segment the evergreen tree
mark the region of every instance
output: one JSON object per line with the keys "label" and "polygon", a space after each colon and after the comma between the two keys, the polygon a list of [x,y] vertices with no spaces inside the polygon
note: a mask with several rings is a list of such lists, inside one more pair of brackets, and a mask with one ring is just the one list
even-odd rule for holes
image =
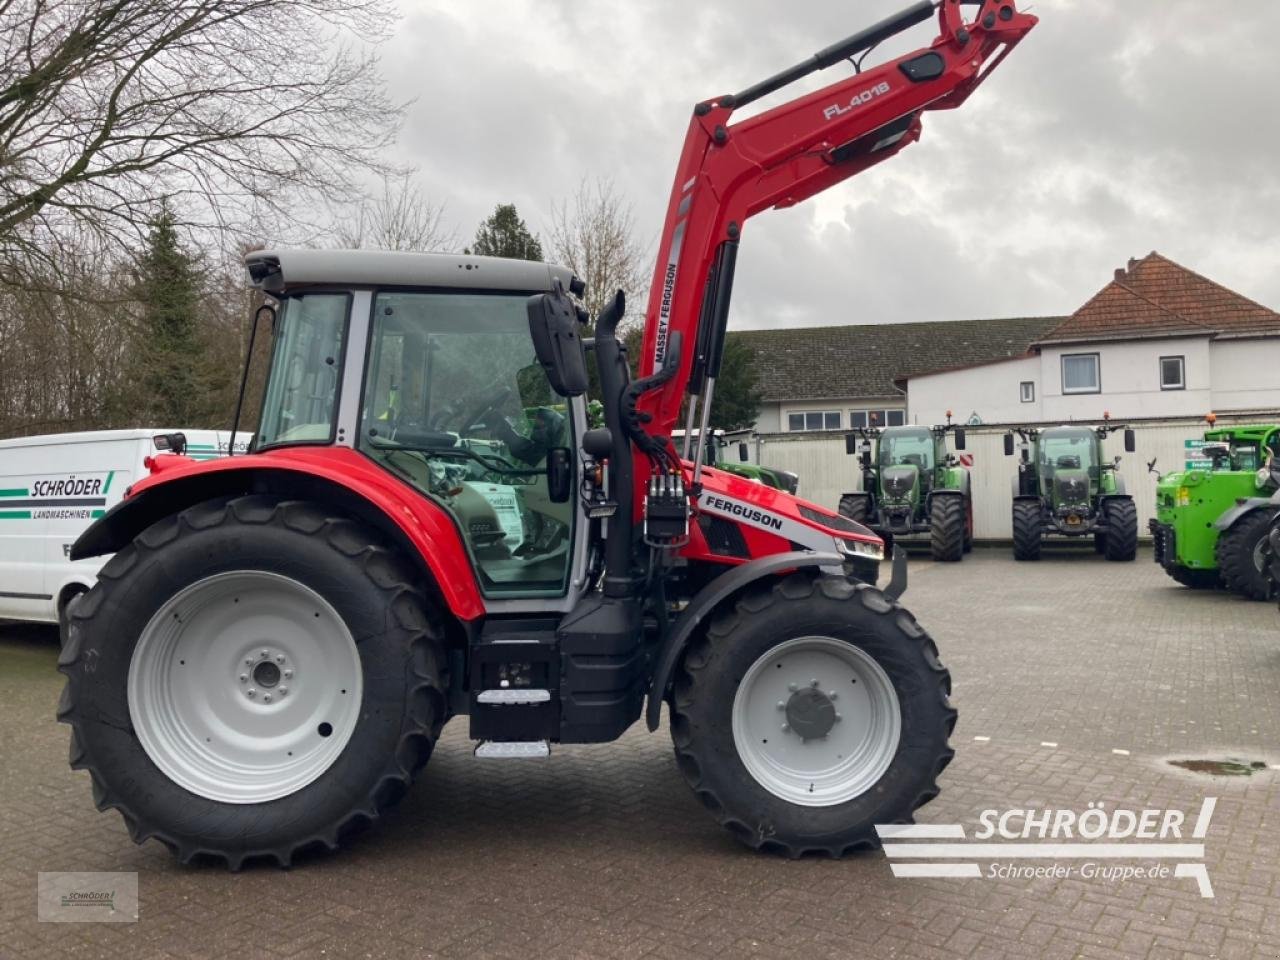
{"label": "evergreen tree", "polygon": [[542,247],[537,237],[533,235],[520,217],[514,204],[499,204],[492,215],[480,224],[472,246],[464,252],[471,254],[538,261],[543,259]]}
{"label": "evergreen tree", "polygon": [[146,418],[146,426],[163,427],[203,425],[209,416],[210,391],[199,318],[203,289],[203,274],[197,261],[184,249],[177,234],[175,218],[166,202],[151,222],[146,249],[138,260],[135,291],[141,309],[134,354],[140,364],[135,384],[141,388],[134,404],[136,416]]}
{"label": "evergreen tree", "polygon": [[745,342],[730,334],[726,336],[720,374],[716,382],[711,414],[711,427],[731,431],[752,427],[758,419],[762,398],[759,388],[754,353]]}

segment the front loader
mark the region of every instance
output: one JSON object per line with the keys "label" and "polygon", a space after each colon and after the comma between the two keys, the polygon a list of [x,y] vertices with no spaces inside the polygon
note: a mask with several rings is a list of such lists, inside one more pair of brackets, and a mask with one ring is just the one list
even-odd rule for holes
{"label": "front loader", "polygon": [[[921,2],[757,85],[696,104],[672,188],[635,380],[616,330],[626,308],[620,291],[596,320],[592,344],[604,424],[588,429],[584,283],[560,266],[459,255],[266,249],[245,257],[274,346],[250,454],[204,463],[168,454],[72,546],[72,558],[113,553],[97,585],[76,604],[59,668],[68,677],[58,716],[71,725],[71,765],[89,771],[98,807],[119,809],[134,840],[158,839],[183,860],[291,862],[299,852],[333,849],[404,794],[451,718],[466,726],[477,756],[495,761],[545,756],[555,744],[615,741],[642,716],[654,731],[666,706],[680,772],[712,816],[749,847],[780,853],[841,855],[878,844],[877,824],[910,823],[952,756],[950,679],[926,630],[897,602],[906,585],[905,555],[896,554],[887,588],[876,588],[884,542],[863,526],[776,489],[706,467],[699,444],[683,459],[670,439],[682,406],[704,437],[723,348],[738,247],[748,217],[801,201],[895,155],[919,137],[924,112],[958,107],[1037,21],[1008,2]],[[940,34],[926,47],[819,89],[739,121],[734,112],[806,75],[865,54],[887,38],[933,18]]]}
{"label": "front loader", "polygon": [[1021,440],[1017,474],[1012,481],[1012,525],[1014,558],[1020,561],[1039,561],[1045,536],[1092,537],[1095,549],[1109,561],[1133,561],[1136,556],[1138,524],[1136,507],[1118,470],[1120,457],[1108,462],[1102,454],[1102,442],[1110,433],[1123,430],[1125,452],[1134,452],[1136,445],[1134,430],[1111,424],[1108,418],[1100,426],[1068,425],[1047,428],[1021,427],[1004,434],[1005,455],[1015,455],[1015,432]]}
{"label": "front loader", "polygon": [[953,434],[956,450],[966,449],[965,430],[951,423],[948,412],[948,423],[930,428],[918,426],[872,427],[846,435],[846,453],[858,456],[863,478],[862,491],[841,496],[839,514],[867,526],[889,543],[905,536],[928,535],[932,559],[948,562],[960,561],[973,544],[973,505],[969,471],[947,448],[947,434]]}
{"label": "front loader", "polygon": [[1274,459],[1280,450],[1280,425],[1259,424],[1212,428],[1203,433],[1203,468],[1178,470],[1157,477],[1156,516],[1149,523],[1155,559],[1178,584],[1199,589],[1224,587],[1249,599],[1266,600],[1272,591],[1265,570],[1264,549],[1274,508],[1270,500],[1280,486]]}

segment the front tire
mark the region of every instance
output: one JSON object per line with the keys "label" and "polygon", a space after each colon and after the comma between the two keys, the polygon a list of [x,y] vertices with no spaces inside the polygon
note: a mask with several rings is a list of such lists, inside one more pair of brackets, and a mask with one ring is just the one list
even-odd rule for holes
{"label": "front tire", "polygon": [[868,517],[868,497],[864,494],[846,494],[841,497],[838,508],[839,514],[858,523],[865,525]]}
{"label": "front tire", "polygon": [[797,574],[747,594],[719,614],[686,654],[674,688],[671,728],[678,764],[688,783],[716,820],[747,846],[795,857],[812,851],[834,856],[879,846],[876,824],[911,823],[914,811],[938,794],[937,778],[954,755],[947,743],[957,715],[949,702],[950,676],[938,660],[934,643],[911,615],[872,586]]}
{"label": "front tire", "polygon": [[440,616],[401,561],[366,529],[310,503],[253,496],[201,504],[155,524],[112,558],[99,574],[99,584],[75,605],[59,668],[68,678],[57,716],[71,725],[71,766],[90,772],[97,807],[119,809],[135,843],[157,837],[184,862],[212,857],[237,870],[247,858],[268,858],[286,867],[299,852],[335,848],[347,834],[374,820],[403,794],[430,754],[446,716],[446,684]]}
{"label": "front tire", "polygon": [[1106,514],[1107,526],[1104,547],[1104,556],[1107,561],[1120,562],[1132,561],[1136,558],[1138,531],[1137,507],[1131,499],[1115,499],[1106,502]]}
{"label": "front tire", "polygon": [[1223,584],[1229,589],[1253,600],[1267,600],[1270,594],[1270,586],[1266,571],[1266,558],[1265,551],[1271,516],[1269,510],[1255,510],[1239,520],[1229,529],[1221,534],[1215,547],[1215,556]]}
{"label": "front tire", "polygon": [[1012,519],[1013,544],[1014,558],[1018,561],[1038,561],[1041,556],[1042,534],[1043,524],[1039,500],[1015,500],[1013,504]]}
{"label": "front tire", "polygon": [[930,510],[930,534],[932,559],[948,563],[961,561],[964,553],[966,520],[964,499],[960,496],[952,495],[937,495],[932,500]]}

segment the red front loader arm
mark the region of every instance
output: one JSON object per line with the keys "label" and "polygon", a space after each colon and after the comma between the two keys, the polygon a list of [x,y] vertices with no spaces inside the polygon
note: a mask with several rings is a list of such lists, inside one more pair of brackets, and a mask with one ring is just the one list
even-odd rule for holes
{"label": "red front loader arm", "polygon": [[[746,219],[767,208],[791,206],[881,162],[919,138],[923,111],[958,107],[1038,21],[1035,17],[1018,11],[1011,0],[923,2],[736,96],[723,96],[697,104],[689,126],[671,194],[648,305],[640,371],[643,378],[664,367],[673,335],[680,334],[679,362],[673,376],[639,399],[637,409],[649,418],[642,428],[654,437],[669,438],[687,391],[695,399],[718,372],[738,241]],[[729,123],[735,110],[813,71],[853,57],[890,36],[931,17],[936,7],[941,34],[931,45],[740,122]],[[975,21],[966,24],[962,7],[978,7]]]}

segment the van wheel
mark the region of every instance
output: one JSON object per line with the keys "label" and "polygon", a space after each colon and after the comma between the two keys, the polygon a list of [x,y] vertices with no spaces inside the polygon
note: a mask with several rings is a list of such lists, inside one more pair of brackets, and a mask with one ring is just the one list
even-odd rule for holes
{"label": "van wheel", "polygon": [[153,525],[105,564],[96,587],[70,610],[71,629],[58,666],[67,678],[57,717],[71,725],[70,765],[90,772],[96,806],[120,811],[135,843],[158,838],[184,862],[213,858],[236,870],[248,859],[266,858],[286,867],[300,852],[334,849],[347,834],[374,821],[403,794],[428,758],[447,714],[442,615],[415,585],[413,573],[367,529],[310,503],[249,496],[201,504]]}

